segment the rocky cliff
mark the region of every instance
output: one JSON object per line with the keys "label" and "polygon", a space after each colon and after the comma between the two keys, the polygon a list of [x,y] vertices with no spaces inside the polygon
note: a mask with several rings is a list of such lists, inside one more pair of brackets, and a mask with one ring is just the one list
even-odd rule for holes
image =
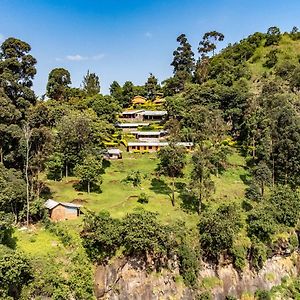
{"label": "rocky cliff", "polygon": [[[138,300],[187,299],[195,299],[195,295],[192,290],[186,287],[180,279],[178,265],[174,262],[170,262],[168,269],[164,269],[159,272],[151,272],[147,269],[147,265],[142,260],[136,259],[123,259],[115,259],[113,262],[105,266],[97,266],[95,276],[95,291],[97,299],[108,299],[117,300],[134,299]],[[244,272],[240,274],[230,265],[218,267],[203,263],[200,273],[199,279],[202,290],[210,290],[215,300],[223,300],[228,295],[236,296],[239,300],[245,293],[253,293],[258,289],[268,290],[275,286],[280,284],[283,277],[293,277],[298,275],[300,263],[300,256],[294,254],[287,257],[274,257],[268,260],[263,267],[258,273],[253,271],[248,268]]]}

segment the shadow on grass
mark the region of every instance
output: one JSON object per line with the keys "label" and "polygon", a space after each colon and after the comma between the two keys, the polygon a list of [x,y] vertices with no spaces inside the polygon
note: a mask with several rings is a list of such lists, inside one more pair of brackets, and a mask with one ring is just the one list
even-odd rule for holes
{"label": "shadow on grass", "polygon": [[5,244],[3,244],[10,248],[15,250],[16,249],[17,241],[18,239],[15,237],[12,236],[7,239]]}
{"label": "shadow on grass", "polygon": [[157,194],[161,194],[170,196],[172,192],[171,188],[166,184],[166,182],[161,179],[153,178],[151,181],[151,185],[150,190],[151,190]]}
{"label": "shadow on grass", "polygon": [[252,182],[250,176],[247,174],[243,174],[239,176],[241,180],[242,180],[244,184],[249,186],[251,183]]}
{"label": "shadow on grass", "polygon": [[111,162],[109,160],[105,159],[103,159],[102,166],[103,167],[102,170],[101,174],[105,174],[106,169],[110,167],[111,166]]}
{"label": "shadow on grass", "polygon": [[179,197],[181,201],[180,205],[182,210],[186,212],[190,212],[193,213],[197,212],[198,206],[198,202],[195,196],[185,188],[180,192],[180,193]]}
{"label": "shadow on grass", "polygon": [[[82,181],[76,181],[72,186],[76,191],[83,192],[87,192],[87,183]],[[91,183],[90,186],[90,192],[98,193],[102,193],[101,187],[98,185]]]}

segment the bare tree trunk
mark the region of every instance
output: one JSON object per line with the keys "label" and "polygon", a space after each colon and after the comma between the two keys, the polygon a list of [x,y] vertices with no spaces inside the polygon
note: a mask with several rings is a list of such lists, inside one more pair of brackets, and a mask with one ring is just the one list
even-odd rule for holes
{"label": "bare tree trunk", "polygon": [[36,177],[37,191],[37,200],[39,200],[40,196],[40,190],[39,175],[39,168],[37,171]]}
{"label": "bare tree trunk", "polygon": [[27,228],[29,225],[29,218],[30,202],[30,190],[29,192],[30,187],[28,170],[29,168],[29,159],[30,145],[31,131],[28,124],[26,124],[23,129],[24,131],[24,135],[26,146],[25,166],[25,170],[26,188],[26,195],[27,207],[26,218],[26,222]]}
{"label": "bare tree trunk", "polygon": [[68,177],[68,165],[66,161],[65,170],[65,176],[67,180]]}
{"label": "bare tree trunk", "polygon": [[253,146],[252,152],[252,156],[254,160],[256,154],[255,151],[255,139],[253,135],[252,140],[252,148]]}
{"label": "bare tree trunk", "polygon": [[0,163],[3,164],[3,149],[4,148],[0,147]]}
{"label": "bare tree trunk", "polygon": [[273,151],[273,139],[271,139],[271,148],[272,164],[272,187],[274,187],[275,183],[275,163]]}
{"label": "bare tree trunk", "polygon": [[171,203],[172,201],[172,206],[175,206],[175,177],[173,177],[172,180],[172,196]]}
{"label": "bare tree trunk", "polygon": [[90,192],[90,181],[88,181],[88,185],[87,187],[88,189],[87,188],[89,194]]}
{"label": "bare tree trunk", "polygon": [[203,184],[203,178],[201,175],[200,182],[199,196],[198,199],[198,214],[202,213],[201,212],[202,207],[202,203],[203,189],[202,190]]}

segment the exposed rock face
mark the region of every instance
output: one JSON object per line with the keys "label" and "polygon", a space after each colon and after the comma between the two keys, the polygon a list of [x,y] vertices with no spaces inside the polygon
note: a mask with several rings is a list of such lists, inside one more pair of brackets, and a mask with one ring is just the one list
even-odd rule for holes
{"label": "exposed rock face", "polygon": [[176,278],[179,274],[178,267],[174,265],[169,269],[173,271],[162,270],[160,273],[153,272],[149,274],[147,273],[145,264],[142,260],[136,259],[118,259],[111,264],[106,266],[97,266],[95,277],[95,292],[97,299],[125,300],[129,299],[136,300],[141,300],[180,299],[184,300],[193,299],[191,291],[182,284],[176,282]]}
{"label": "exposed rock face", "polygon": [[204,265],[203,269],[200,272],[200,278],[218,277],[220,284],[217,286],[212,288],[212,294],[214,295],[214,299],[223,300],[227,295],[231,295],[240,298],[243,293],[249,292],[254,294],[257,289],[266,290],[270,290],[273,286],[280,285],[282,278],[287,276],[290,277],[294,277],[298,275],[299,269],[299,256],[291,256],[287,257],[274,257],[267,260],[263,268],[257,273],[248,269],[245,270],[241,275],[234,269],[232,265],[216,268],[215,270],[209,265]]}
{"label": "exposed rock face", "polygon": [[[195,297],[192,291],[180,282],[176,282],[176,279],[179,274],[178,266],[173,262],[170,263],[169,270],[163,270],[159,273],[154,272],[148,273],[145,263],[141,260],[137,259],[127,259],[118,259],[109,265],[105,266],[98,266],[95,275],[95,290],[97,299],[125,300],[126,299],[146,300],[179,299],[177,300],[194,299]],[[204,282],[210,278],[215,278],[217,283],[213,286],[205,288],[210,289],[215,299],[222,300],[228,295],[231,295],[240,298],[243,293],[248,292],[253,293],[258,289],[268,290],[275,286],[280,284],[283,277],[293,277],[298,275],[300,259],[298,255],[286,257],[274,257],[268,260],[263,268],[257,273],[248,269],[246,269],[241,275],[230,265],[217,268],[208,264],[203,264],[200,273],[200,280]]]}

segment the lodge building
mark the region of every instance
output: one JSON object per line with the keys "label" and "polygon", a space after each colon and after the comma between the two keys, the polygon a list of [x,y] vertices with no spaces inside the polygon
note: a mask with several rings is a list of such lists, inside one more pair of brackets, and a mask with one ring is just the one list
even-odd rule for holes
{"label": "lodge building", "polygon": [[[141,152],[145,151],[150,152],[156,152],[158,151],[169,144],[168,142],[128,142],[127,149],[128,152]],[[193,146],[193,143],[189,142],[179,142],[175,145],[184,147],[188,150],[192,150]]]}

